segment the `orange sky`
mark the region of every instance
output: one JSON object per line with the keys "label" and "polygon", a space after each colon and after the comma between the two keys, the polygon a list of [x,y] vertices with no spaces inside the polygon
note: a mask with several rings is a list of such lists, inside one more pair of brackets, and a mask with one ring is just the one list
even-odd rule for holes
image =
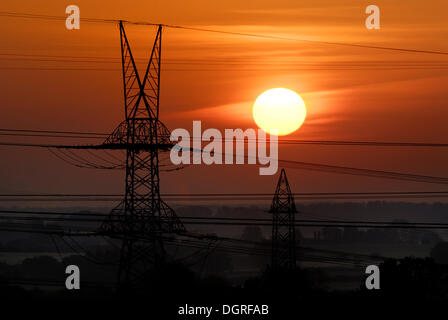
{"label": "orange sky", "polygon": [[[166,28],[163,35],[163,65],[161,89],[161,118],[170,129],[180,127],[191,128],[192,120],[202,120],[204,127],[247,128],[256,126],[251,117],[251,105],[259,94],[272,87],[285,87],[300,93],[307,104],[308,117],[301,129],[289,137],[303,139],[325,139],[446,142],[448,111],[448,69],[437,67],[448,62],[448,56],[387,51],[292,41],[262,39]],[[67,3],[59,1],[15,1],[2,0],[0,10],[53,15],[64,15],[66,5],[75,4],[81,8],[81,17],[116,18],[281,36],[290,38],[353,43],[427,50],[448,51],[447,2],[442,0],[420,1],[334,1],[330,0],[250,1],[79,1]],[[122,81],[119,63],[85,63],[11,60],[24,57],[0,55],[0,67],[93,68],[118,69],[114,71],[75,71],[1,70],[1,109],[0,128],[12,128],[111,132],[123,117]],[[120,58],[118,27],[112,24],[81,23],[80,31],[66,31],[64,22],[0,17],[0,26],[3,31],[0,53],[106,57]],[[122,191],[122,173],[97,172],[68,167],[44,151],[8,149],[1,147],[2,164],[0,192],[83,192]],[[281,147],[279,158],[443,176],[448,176],[447,151],[366,149],[333,147],[295,147]],[[164,178],[162,188],[173,192],[182,191],[200,192],[221,181],[222,192],[230,192],[238,178],[240,191],[271,191],[275,178],[258,176],[257,168],[189,168]],[[292,171],[290,180],[297,192],[349,190],[442,189],[436,186],[351,177],[341,180],[341,176],[299,171]],[[126,26],[133,53],[138,58],[147,58],[156,30],[150,26]],[[381,30],[366,30],[364,8],[370,4],[377,4],[381,10]],[[397,70],[398,66],[420,65],[425,63],[433,68]]]}

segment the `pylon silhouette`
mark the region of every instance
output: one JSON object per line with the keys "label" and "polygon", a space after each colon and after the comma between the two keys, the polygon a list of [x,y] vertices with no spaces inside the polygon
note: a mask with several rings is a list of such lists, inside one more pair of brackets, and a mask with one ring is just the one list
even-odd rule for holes
{"label": "pylon silhouette", "polygon": [[271,267],[274,271],[283,270],[293,270],[296,266],[295,220],[295,215],[297,212],[294,201],[287,178],[285,170],[282,168],[279,178],[271,207],[269,212],[272,214],[272,256]]}
{"label": "pylon silhouette", "polygon": [[120,33],[125,105],[125,119],[104,142],[102,147],[112,149],[126,149],[126,165],[125,196],[122,202],[112,210],[108,217],[101,227],[101,233],[122,239],[122,245],[118,276],[119,287],[134,288],[141,286],[143,281],[152,267],[162,264],[165,259],[165,252],[161,235],[165,233],[184,232],[185,229],[173,210],[160,198],[159,175],[159,150],[167,151],[173,146],[169,139],[171,133],[159,119],[159,102],[162,26],[159,25],[150,58],[143,79],[139,76],[122,21],[119,25]]}

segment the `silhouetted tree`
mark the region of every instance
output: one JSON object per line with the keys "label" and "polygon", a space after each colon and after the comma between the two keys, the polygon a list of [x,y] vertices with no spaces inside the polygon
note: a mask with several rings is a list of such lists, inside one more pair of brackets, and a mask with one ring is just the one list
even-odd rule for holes
{"label": "silhouetted tree", "polygon": [[381,291],[388,296],[405,301],[407,299],[432,299],[446,299],[448,296],[448,270],[447,266],[436,264],[434,260],[430,258],[419,258],[407,257],[399,260],[393,259],[386,260],[380,267],[381,273],[380,279],[381,285]]}
{"label": "silhouetted tree", "polygon": [[442,264],[448,264],[448,242],[438,242],[431,250],[430,255],[437,263]]}

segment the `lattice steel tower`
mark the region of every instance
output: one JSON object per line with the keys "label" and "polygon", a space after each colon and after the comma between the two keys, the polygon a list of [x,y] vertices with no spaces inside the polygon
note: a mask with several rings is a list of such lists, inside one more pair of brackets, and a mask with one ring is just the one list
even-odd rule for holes
{"label": "lattice steel tower", "polygon": [[102,146],[109,149],[126,149],[126,165],[125,196],[121,203],[113,209],[108,217],[101,227],[102,232],[110,236],[122,239],[121,255],[118,276],[119,287],[139,287],[152,267],[159,265],[165,260],[165,252],[161,238],[162,233],[182,232],[186,231],[173,210],[160,198],[159,177],[159,151],[167,151],[173,146],[169,139],[170,133],[163,123],[159,121],[159,104],[162,26],[159,25],[149,61],[143,78],[140,78],[122,22],[119,25],[121,44],[122,66],[124,90],[125,119],[104,142]]}
{"label": "lattice steel tower", "polygon": [[271,207],[269,211],[272,215],[272,270],[291,270],[296,267],[295,216],[297,212],[294,201],[286,175],[286,171],[282,168]]}

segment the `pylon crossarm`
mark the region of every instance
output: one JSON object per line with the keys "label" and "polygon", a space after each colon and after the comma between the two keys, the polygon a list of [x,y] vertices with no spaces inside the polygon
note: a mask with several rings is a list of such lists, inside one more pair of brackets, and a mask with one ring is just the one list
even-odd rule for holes
{"label": "pylon crossarm", "polygon": [[122,148],[123,149],[130,147],[141,149],[149,148],[151,149],[158,148],[166,150],[174,146],[174,144],[169,140],[170,132],[162,122],[146,119],[136,119],[132,121],[126,120],[120,123],[120,125],[114,130],[110,136],[106,138],[103,144],[105,148],[118,149]]}

